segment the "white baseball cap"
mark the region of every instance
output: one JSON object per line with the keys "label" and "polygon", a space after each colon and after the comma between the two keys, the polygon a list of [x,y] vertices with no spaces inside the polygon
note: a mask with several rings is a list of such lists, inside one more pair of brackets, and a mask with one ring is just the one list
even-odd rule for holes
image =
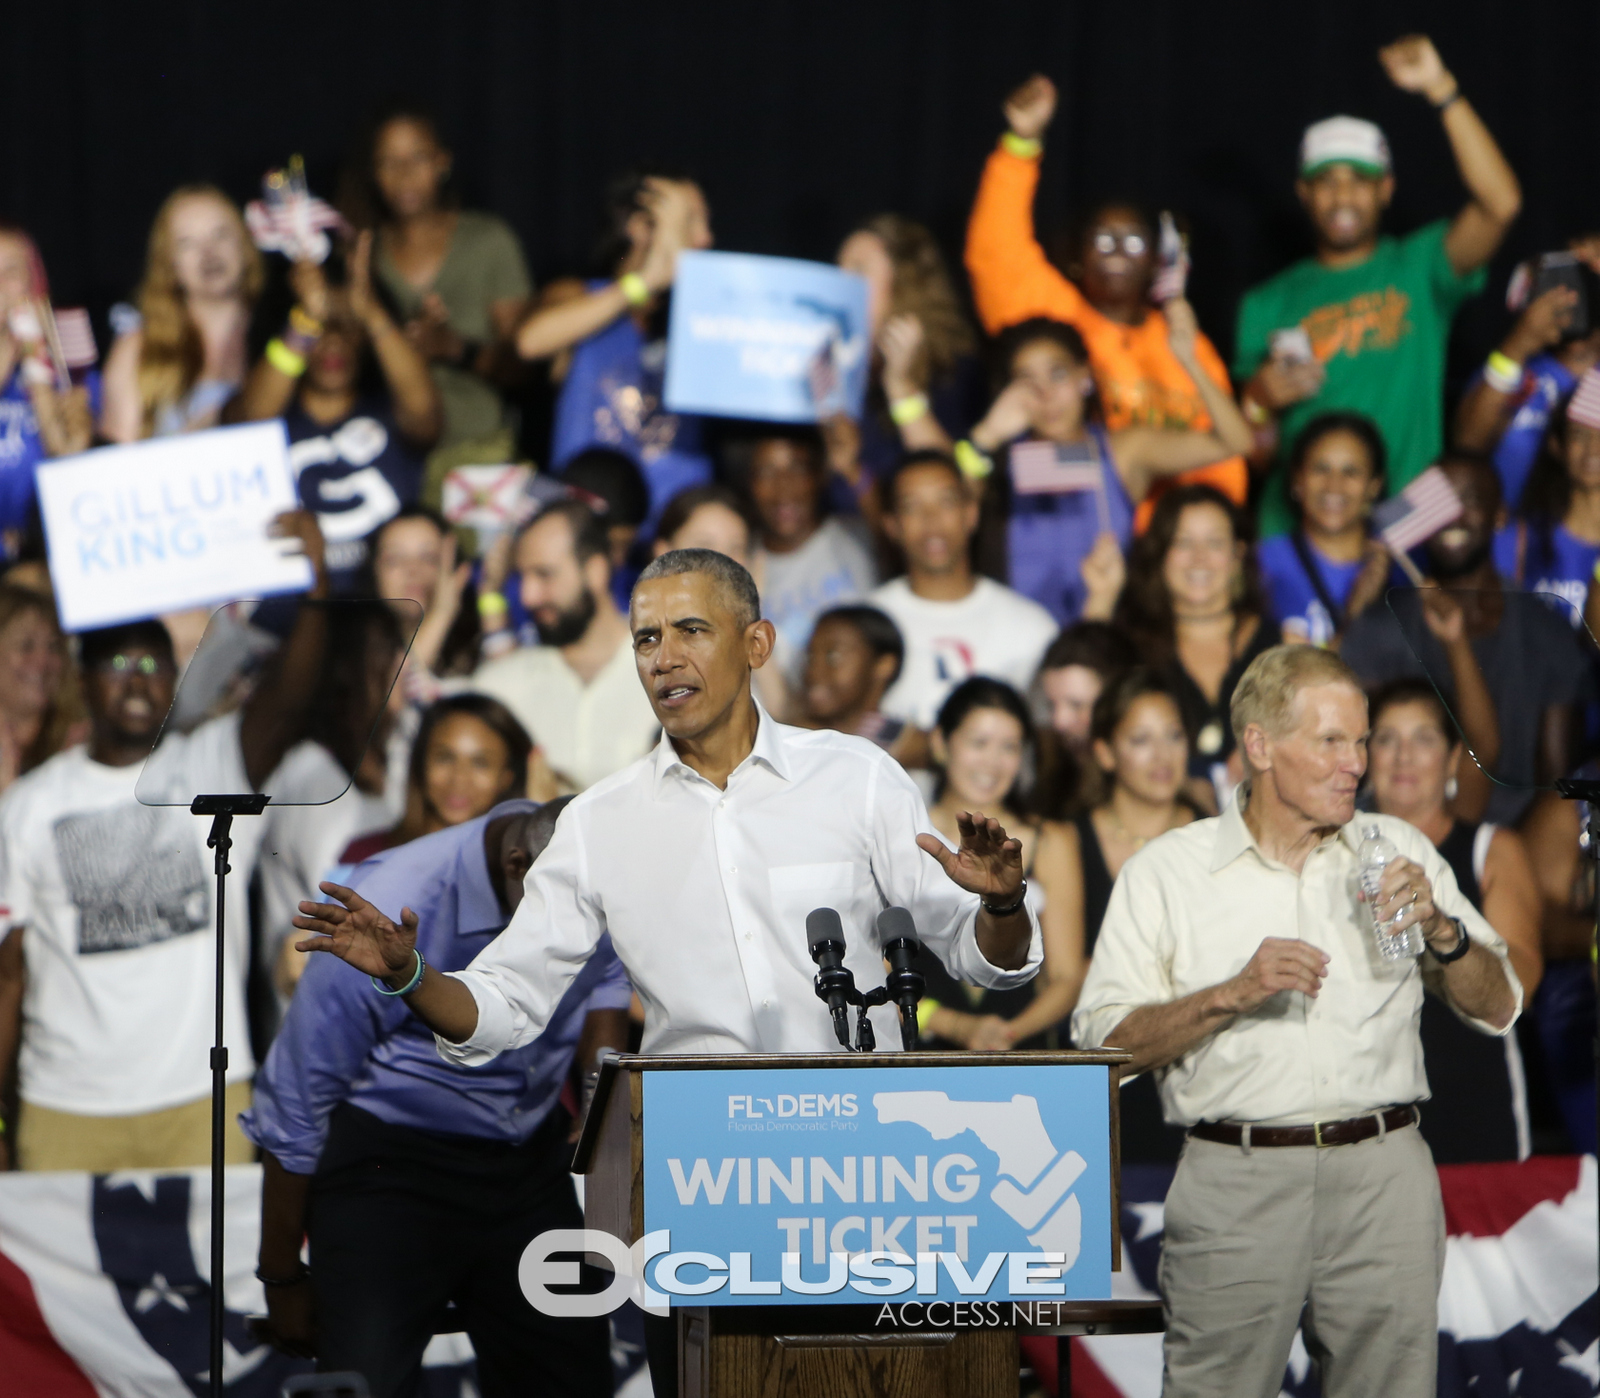
{"label": "white baseball cap", "polygon": [[1392,162],[1388,143],[1381,129],[1374,123],[1346,115],[1337,115],[1315,123],[1306,129],[1302,141],[1300,155],[1300,176],[1309,178],[1328,165],[1339,163],[1350,164],[1363,174],[1382,178],[1392,173]]}

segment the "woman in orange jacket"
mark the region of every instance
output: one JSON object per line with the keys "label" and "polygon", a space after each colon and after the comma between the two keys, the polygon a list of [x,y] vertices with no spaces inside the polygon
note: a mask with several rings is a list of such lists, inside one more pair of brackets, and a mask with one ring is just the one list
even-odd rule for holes
{"label": "woman in orange jacket", "polygon": [[[1115,431],[1137,426],[1207,432],[1215,425],[1193,380],[1172,351],[1166,316],[1149,301],[1156,265],[1155,232],[1142,212],[1118,202],[1099,208],[1083,232],[1077,284],[1049,262],[1034,233],[1032,207],[1038,180],[1041,135],[1054,116],[1058,94],[1049,79],[1037,74],[1010,96],[1003,108],[1010,128],[986,164],[969,224],[965,256],[979,316],[989,334],[1038,316],[1074,324],[1086,342],[1106,428]],[[1216,486],[1236,504],[1244,504],[1248,491],[1248,468],[1242,455],[1178,476],[1171,484],[1203,482]],[[1226,391],[1231,391],[1224,363],[1204,334],[1196,335],[1195,354],[1204,373]],[[1141,506],[1135,527],[1142,529],[1165,482]]]}

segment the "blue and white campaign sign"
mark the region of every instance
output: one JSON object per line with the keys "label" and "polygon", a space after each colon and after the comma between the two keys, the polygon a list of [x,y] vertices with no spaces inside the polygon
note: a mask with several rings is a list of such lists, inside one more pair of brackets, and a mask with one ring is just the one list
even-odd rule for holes
{"label": "blue and white campaign sign", "polygon": [[645,1253],[644,1285],[678,1305],[859,1304],[881,1300],[1016,1301],[1104,1298],[1110,1296],[1111,1197],[1108,1069],[1102,1065],[1021,1065],[1004,1069],[972,1067],[743,1071],[655,1071],[644,1074],[644,1228],[655,1242]]}
{"label": "blue and white campaign sign", "polygon": [[682,252],[672,290],[664,400],[671,411],[729,417],[809,423],[842,411],[859,417],[864,402],[870,352],[866,279],[828,264],[794,259],[710,251]]}
{"label": "blue and white campaign sign", "polygon": [[272,421],[104,448],[40,465],[37,480],[51,573],[63,626],[71,632],[229,601],[308,589],[312,580],[311,566],[292,541],[269,538],[268,525],[276,515],[299,507],[283,423]]}

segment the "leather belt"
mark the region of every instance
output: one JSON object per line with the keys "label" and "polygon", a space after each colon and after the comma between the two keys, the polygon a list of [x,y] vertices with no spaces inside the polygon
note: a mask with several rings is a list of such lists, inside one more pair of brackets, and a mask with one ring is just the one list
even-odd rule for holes
{"label": "leather belt", "polygon": [[1420,1119],[1415,1105],[1406,1105],[1347,1119],[1301,1126],[1245,1126],[1235,1123],[1200,1123],[1190,1128],[1188,1134],[1195,1138],[1227,1145],[1240,1146],[1245,1145],[1247,1129],[1249,1147],[1277,1147],[1310,1146],[1321,1148],[1355,1143],[1416,1124]]}

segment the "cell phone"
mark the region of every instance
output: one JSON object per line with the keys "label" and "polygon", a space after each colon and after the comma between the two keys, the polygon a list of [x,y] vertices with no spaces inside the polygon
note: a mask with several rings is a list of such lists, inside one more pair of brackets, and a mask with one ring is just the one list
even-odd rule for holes
{"label": "cell phone", "polygon": [[1576,293],[1575,303],[1562,334],[1563,341],[1584,337],[1589,333],[1594,296],[1600,288],[1600,282],[1591,269],[1573,254],[1566,252],[1545,253],[1535,260],[1527,298],[1530,302],[1551,289],[1561,287],[1570,289]]}
{"label": "cell phone", "polygon": [[1309,336],[1303,326],[1295,326],[1274,331],[1270,338],[1270,354],[1273,359],[1292,364],[1312,363],[1315,358]]}

